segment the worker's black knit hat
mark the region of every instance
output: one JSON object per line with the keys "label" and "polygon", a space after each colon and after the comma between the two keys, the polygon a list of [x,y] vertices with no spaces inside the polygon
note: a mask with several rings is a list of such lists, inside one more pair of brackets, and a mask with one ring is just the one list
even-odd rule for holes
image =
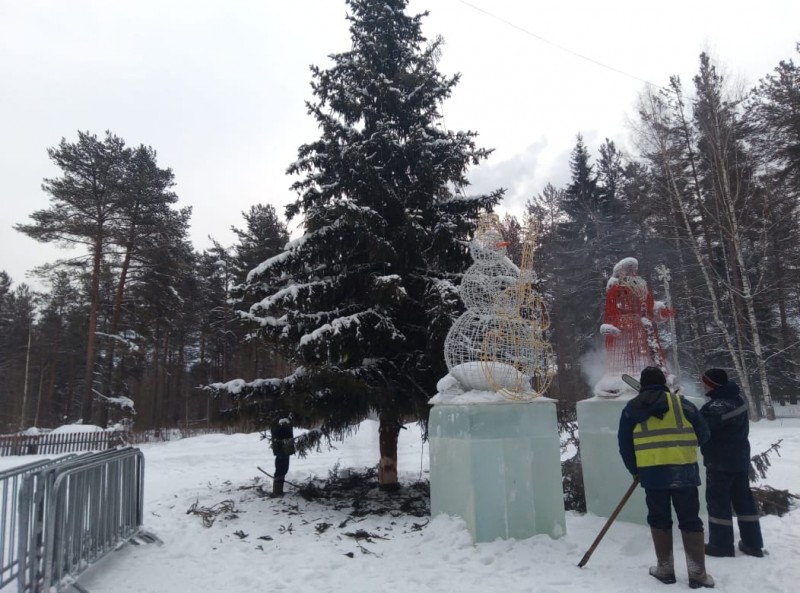
{"label": "worker's black knit hat", "polygon": [[728,377],[726,371],[718,368],[712,368],[705,371],[702,376],[702,380],[704,384],[711,388],[717,388],[728,383]]}
{"label": "worker's black knit hat", "polygon": [[662,370],[657,367],[651,366],[646,368],[641,372],[640,381],[640,386],[653,385],[666,385],[666,378]]}

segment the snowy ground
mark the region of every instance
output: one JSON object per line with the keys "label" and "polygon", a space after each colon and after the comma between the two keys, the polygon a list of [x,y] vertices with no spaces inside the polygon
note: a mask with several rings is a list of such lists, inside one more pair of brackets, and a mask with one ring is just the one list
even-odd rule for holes
{"label": "snowy ground", "polygon": [[[462,521],[442,515],[427,521],[413,516],[367,517],[340,527],[347,512],[304,501],[290,486],[283,500],[259,497],[256,486],[270,484],[257,465],[272,473],[272,455],[258,434],[202,436],[173,442],[141,445],[146,457],[145,528],[163,540],[163,545],[128,545],[104,558],[80,577],[78,582],[92,593],[259,592],[461,592],[614,593],[682,590],[688,588],[680,542],[676,549],[678,584],[669,590],[646,574],[653,557],[648,528],[624,522],[613,525],[583,570],[576,566],[605,522],[604,518],[568,513],[566,536],[556,541],[547,536],[474,545]],[[735,558],[709,558],[706,566],[717,582],[717,591],[733,593],[789,593],[797,590],[800,579],[800,509],[780,518],[771,516],[761,519],[768,555],[763,560],[740,555]],[[756,453],[782,438],[781,457],[775,457],[765,483],[800,494],[800,418],[752,424],[751,442]],[[359,432],[335,450],[293,460],[288,479],[299,482],[313,475],[325,478],[336,463],[342,468],[372,466],[376,459],[377,425],[367,420]],[[428,450],[414,425],[401,432],[399,458],[402,482],[408,483],[427,478]],[[234,501],[235,517],[219,516],[211,527],[204,527],[200,516],[186,513],[193,504],[209,508],[226,500]],[[1,458],[0,470],[16,463],[32,458]],[[369,541],[344,535],[358,530],[374,535]],[[320,533],[318,526],[323,522],[332,525]]]}

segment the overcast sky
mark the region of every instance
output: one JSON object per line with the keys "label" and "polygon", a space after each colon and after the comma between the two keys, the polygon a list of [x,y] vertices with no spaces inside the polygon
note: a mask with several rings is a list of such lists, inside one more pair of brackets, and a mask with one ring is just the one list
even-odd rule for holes
{"label": "overcast sky", "polygon": [[[273,204],[280,214],[293,196],[285,169],[296,159],[298,146],[320,136],[313,119],[306,114],[304,101],[311,98],[309,64],[328,65],[327,55],[350,48],[345,0],[0,0],[0,267],[20,283],[29,269],[72,253],[33,241],[11,228],[50,203],[40,187],[42,179],[59,175],[45,153],[63,137],[74,142],[78,130],[115,132],[131,145],[148,144],[157,151],[159,165],[174,170],[180,205],[193,207],[191,236],[197,250],[210,247],[209,234],[226,246],[234,243],[231,225],[243,227],[242,211],[259,202]],[[580,131],[593,153],[606,136],[624,149],[630,142],[626,121],[634,113],[636,98],[647,82],[665,86],[671,74],[679,74],[688,88],[697,69],[699,52],[709,51],[730,76],[751,87],[783,59],[796,59],[795,43],[800,40],[800,0],[672,0],[666,3],[637,0],[410,0],[409,12],[431,11],[423,26],[429,39],[439,34],[446,40],[439,69],[446,74],[462,73],[462,81],[443,108],[444,124],[451,130],[469,129],[479,132],[478,145],[497,150],[484,164],[471,172],[472,192],[507,187],[502,209],[515,213],[549,181],[561,186],[568,178],[567,158]],[[294,219],[289,228],[294,236],[301,232]]]}

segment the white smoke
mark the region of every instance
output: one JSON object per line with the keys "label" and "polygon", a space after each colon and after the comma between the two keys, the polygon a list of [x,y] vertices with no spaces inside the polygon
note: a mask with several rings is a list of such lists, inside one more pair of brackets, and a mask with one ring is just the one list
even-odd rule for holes
{"label": "white smoke", "polygon": [[606,365],[606,355],[605,351],[602,347],[599,349],[595,348],[585,353],[580,359],[581,373],[590,389],[594,389],[595,386],[605,373]]}
{"label": "white smoke", "polygon": [[704,393],[696,379],[690,376],[685,373],[681,373],[679,385],[681,395],[688,397],[704,398]]}

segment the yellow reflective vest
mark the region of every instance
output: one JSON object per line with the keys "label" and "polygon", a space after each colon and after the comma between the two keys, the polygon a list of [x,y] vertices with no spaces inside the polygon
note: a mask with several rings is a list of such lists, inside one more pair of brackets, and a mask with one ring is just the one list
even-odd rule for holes
{"label": "yellow reflective vest", "polygon": [[683,465],[697,462],[697,452],[698,442],[692,425],[687,419],[683,411],[679,396],[667,391],[668,410],[662,419],[651,417],[635,426],[633,433],[633,444],[638,468],[667,465]]}

